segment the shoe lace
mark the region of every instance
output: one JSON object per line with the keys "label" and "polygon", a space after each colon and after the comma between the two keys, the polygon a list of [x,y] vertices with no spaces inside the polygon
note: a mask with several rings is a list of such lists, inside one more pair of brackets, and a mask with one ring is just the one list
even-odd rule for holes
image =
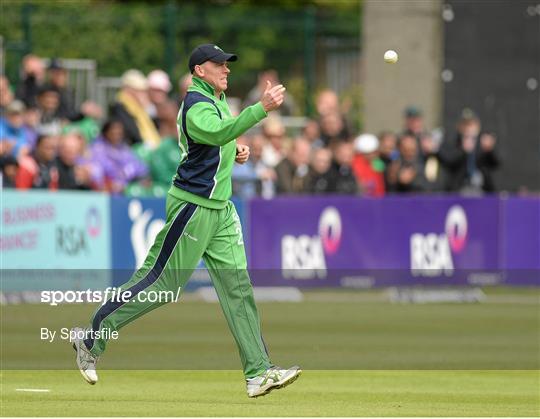
{"label": "shoe lace", "polygon": [[280,380],[281,372],[280,373],[280,368],[276,366],[273,366],[266,370],[265,375],[264,373],[263,379],[261,384],[263,385],[267,383],[270,379],[276,382]]}
{"label": "shoe lace", "polygon": [[89,351],[85,348],[83,347],[81,348],[82,350],[84,355],[82,360],[88,365],[96,366],[98,359],[98,357],[96,357]]}

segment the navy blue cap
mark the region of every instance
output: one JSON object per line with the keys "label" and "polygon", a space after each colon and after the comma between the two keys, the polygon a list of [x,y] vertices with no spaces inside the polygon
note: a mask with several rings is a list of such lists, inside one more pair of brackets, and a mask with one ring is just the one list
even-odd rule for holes
{"label": "navy blue cap", "polygon": [[48,65],[48,70],[65,70],[65,68],[60,60],[56,58],[53,58],[50,62],[49,67]]}
{"label": "navy blue cap", "polygon": [[421,117],[422,115],[422,110],[419,108],[415,106],[409,106],[405,109],[404,114],[404,116],[407,118],[412,118]]}
{"label": "navy blue cap", "polygon": [[221,63],[227,61],[235,61],[239,58],[235,54],[225,53],[222,49],[217,46],[213,44],[203,44],[195,48],[192,52],[189,59],[189,69],[191,73],[193,73],[195,66],[202,64],[207,61],[212,61],[217,63]]}

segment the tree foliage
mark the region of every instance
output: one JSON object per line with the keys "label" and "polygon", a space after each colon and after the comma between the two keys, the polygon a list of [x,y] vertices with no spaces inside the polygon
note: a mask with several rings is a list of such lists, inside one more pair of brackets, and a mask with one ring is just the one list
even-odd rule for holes
{"label": "tree foliage", "polygon": [[[267,68],[276,68],[285,81],[296,79],[293,83],[299,92],[307,87],[301,84],[316,71],[314,63],[325,53],[324,40],[329,38],[355,44],[358,49],[360,38],[360,0],[255,0],[233,1],[229,0],[197,1],[95,1],[89,0],[67,1],[22,1],[2,0],[2,18],[0,22],[0,33],[4,37],[7,73],[16,76],[21,56],[30,51],[42,57],[89,58],[97,60],[99,76],[120,76],[127,68],[138,68],[147,73],[155,68],[165,68],[175,80],[186,72],[188,56],[193,47],[202,42],[213,42],[239,55],[240,59],[234,66],[231,86],[244,92],[255,83],[257,71]],[[25,32],[25,23],[30,29],[30,39]]]}

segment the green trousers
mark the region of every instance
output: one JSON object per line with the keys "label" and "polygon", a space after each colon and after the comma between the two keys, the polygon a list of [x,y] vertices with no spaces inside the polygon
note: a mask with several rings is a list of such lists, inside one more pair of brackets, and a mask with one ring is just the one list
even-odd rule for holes
{"label": "green trousers", "polygon": [[[247,264],[240,221],[234,206],[230,200],[224,209],[210,209],[186,202],[169,195],[167,199],[167,221],[151,248],[143,265],[126,284],[122,285],[120,294],[110,299],[95,312],[91,324],[92,331],[102,331],[102,335],[106,335],[118,329],[169,301],[150,302],[150,294],[157,295],[172,291],[176,295],[179,287],[183,288],[201,259],[205,262],[230,329],[238,346],[241,360],[246,378],[252,378],[271,366],[264,342],[261,335],[259,318],[247,269]],[[106,338],[85,339],[85,344],[94,355],[100,356],[106,348]]]}

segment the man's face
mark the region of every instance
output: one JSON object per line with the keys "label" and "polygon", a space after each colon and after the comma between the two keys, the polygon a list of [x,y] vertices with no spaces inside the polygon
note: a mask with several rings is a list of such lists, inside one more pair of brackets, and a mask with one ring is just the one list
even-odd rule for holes
{"label": "man's face", "polygon": [[310,160],[310,156],[311,152],[310,145],[306,140],[302,140],[298,139],[294,144],[293,148],[292,159],[293,163],[298,167],[308,164]]}
{"label": "man's face", "polygon": [[148,91],[149,97],[151,102],[157,105],[165,103],[168,99],[167,92],[164,91],[160,89],[154,88],[150,88]]}
{"label": "man's face", "polygon": [[196,69],[196,73],[199,77],[213,86],[216,91],[220,93],[226,90],[228,86],[228,82],[227,78],[230,71],[227,62],[217,63],[211,61],[207,61],[202,64],[195,67]]}
{"label": "man's face", "polygon": [[416,158],[417,152],[417,142],[415,138],[407,135],[401,138],[400,144],[400,150],[402,157],[406,160],[412,160]]}
{"label": "man's face", "polygon": [[337,95],[334,91],[330,90],[325,90],[318,95],[316,103],[317,112],[323,116],[332,113],[339,112],[339,100]]}
{"label": "man's face", "polygon": [[416,134],[422,132],[423,128],[423,118],[420,116],[410,116],[412,117],[407,117],[405,122],[406,128],[407,129]]}
{"label": "man's face", "polygon": [[49,72],[50,80],[53,85],[58,87],[60,88],[64,88],[67,84],[67,80],[68,74],[66,70],[64,69],[50,69]]}
{"label": "man's face", "polygon": [[40,105],[45,112],[55,112],[59,105],[59,96],[57,92],[53,91],[46,91],[41,94],[38,99]]}
{"label": "man's face", "polygon": [[343,121],[341,117],[338,113],[329,113],[322,118],[321,123],[321,130],[327,135],[331,137],[336,137],[340,134],[343,129]]}
{"label": "man's face", "polygon": [[123,142],[124,133],[124,129],[122,124],[120,123],[112,123],[109,128],[105,134],[106,139],[112,144],[115,145],[119,144]]}
{"label": "man's face", "polygon": [[354,156],[354,147],[352,143],[348,142],[339,142],[335,149],[334,158],[338,164],[346,166],[350,166],[353,160]]}
{"label": "man's face", "polygon": [[463,137],[477,137],[480,132],[480,123],[476,120],[466,120],[460,124],[459,130]]}
{"label": "man's face", "polygon": [[315,171],[320,174],[326,173],[330,168],[332,156],[330,150],[323,148],[316,150],[313,157],[312,166]]}
{"label": "man's face", "polygon": [[24,121],[23,114],[22,112],[17,112],[11,113],[7,113],[7,119],[10,125],[15,128],[19,128],[23,125]]}
{"label": "man's face", "polygon": [[390,134],[385,134],[387,135],[383,135],[380,139],[380,150],[381,154],[388,156],[396,149],[397,140],[395,136]]}
{"label": "man's face", "polygon": [[57,137],[50,136],[42,139],[37,148],[36,153],[39,160],[46,162],[52,161],[55,157],[57,152],[57,148],[58,142]]}
{"label": "man's face", "polygon": [[45,77],[45,66],[43,62],[39,57],[33,55],[29,55],[25,57],[23,63],[23,67],[24,71],[27,75],[31,75],[35,77],[39,80],[43,80]]}
{"label": "man's face", "polygon": [[38,126],[40,121],[41,115],[41,114],[38,108],[27,108],[24,113],[24,123],[29,126],[34,128]]}
{"label": "man's face", "polygon": [[61,138],[58,152],[59,156],[66,165],[70,166],[74,165],[82,150],[83,140],[79,136],[72,134],[68,134]]}

